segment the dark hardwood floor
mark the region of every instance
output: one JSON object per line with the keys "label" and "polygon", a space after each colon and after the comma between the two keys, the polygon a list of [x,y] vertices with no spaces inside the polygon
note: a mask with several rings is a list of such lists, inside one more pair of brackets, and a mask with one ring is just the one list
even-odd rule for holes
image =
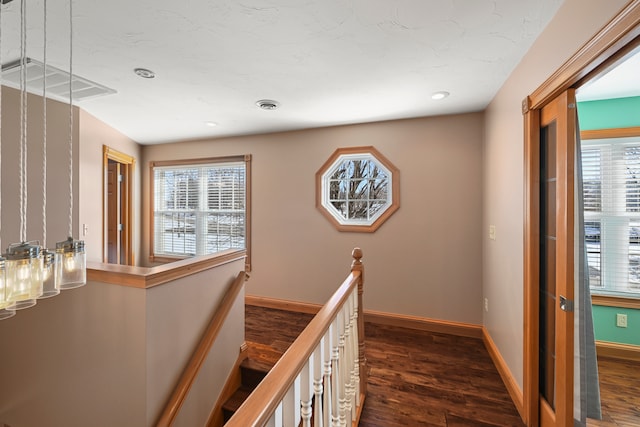
{"label": "dark hardwood floor", "polygon": [[[366,323],[365,327],[367,360],[370,368],[367,397],[360,422],[361,427],[430,426],[476,426],[523,426],[520,418],[481,340]],[[268,345],[284,351],[310,321],[311,315],[257,307],[246,306],[246,340]]]}
{"label": "dark hardwood floor", "polygon": [[588,420],[587,425],[591,427],[640,427],[640,361],[629,361],[606,357],[598,357],[602,414],[602,420]]}
{"label": "dark hardwood floor", "polygon": [[[361,427],[432,426],[446,426],[453,427],[524,426],[481,340],[365,323],[366,353],[369,366],[368,393],[360,423]],[[588,427],[639,427],[640,422],[640,363],[600,357],[599,364],[603,417],[602,421],[588,420]],[[311,319],[311,315],[250,306],[246,306],[246,340],[270,346],[281,352],[285,351]]]}

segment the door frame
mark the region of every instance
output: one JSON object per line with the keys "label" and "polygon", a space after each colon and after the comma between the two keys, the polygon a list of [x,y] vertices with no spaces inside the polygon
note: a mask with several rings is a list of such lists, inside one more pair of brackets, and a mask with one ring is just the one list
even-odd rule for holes
{"label": "door frame", "polygon": [[103,144],[103,206],[102,210],[103,214],[103,262],[108,263],[108,217],[107,213],[108,203],[108,165],[110,160],[117,162],[121,165],[120,171],[123,176],[123,186],[121,194],[121,220],[123,225],[122,242],[122,257],[127,265],[134,265],[133,240],[133,181],[135,166],[135,158],[107,146]]}
{"label": "door frame", "polygon": [[539,184],[539,146],[541,115],[540,110],[567,89],[578,86],[593,75],[604,72],[616,61],[640,43],[640,0],[633,0],[601,30],[581,48],[540,86],[522,101],[522,112],[524,116],[524,176],[525,180],[524,197],[524,282],[523,391],[523,418],[527,426],[536,426],[540,424],[538,345],[539,333],[538,298],[539,282]]}

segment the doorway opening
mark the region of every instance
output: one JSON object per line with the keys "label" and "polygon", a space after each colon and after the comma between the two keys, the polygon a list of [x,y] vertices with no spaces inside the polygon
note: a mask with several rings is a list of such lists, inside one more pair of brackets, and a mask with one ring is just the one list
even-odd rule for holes
{"label": "doorway opening", "polygon": [[103,252],[103,262],[113,264],[134,265],[134,257],[132,247],[133,225],[132,196],[135,161],[133,157],[115,150],[107,146],[103,146],[103,161],[104,201],[103,215],[104,219],[103,238],[104,245]]}
{"label": "doorway opening", "polygon": [[[565,354],[558,359],[550,359],[554,374],[547,383],[539,380],[545,371],[540,367],[544,354],[539,353],[541,346],[541,328],[546,326],[544,315],[553,316],[554,323],[568,321],[572,307],[570,295],[566,295],[568,303],[563,306],[559,295],[549,294],[553,304],[546,312],[541,313],[540,306],[542,280],[542,276],[548,273],[544,263],[550,259],[555,263],[553,278],[572,285],[573,260],[569,256],[561,257],[541,250],[540,225],[545,221],[541,207],[541,183],[540,142],[545,123],[545,109],[553,110],[553,104],[572,88],[579,88],[590,78],[605,71],[621,58],[628,55],[633,46],[637,46],[640,38],[640,1],[632,1],[601,31],[523,102],[523,110],[525,126],[525,208],[524,311],[525,315],[524,350],[523,418],[528,426],[545,425],[563,426],[573,424],[573,357],[573,327],[568,323],[559,336],[557,328],[548,335],[553,341],[555,357],[560,349]],[[570,99],[554,111],[554,116],[575,120],[575,99]],[[573,186],[573,173],[555,177],[554,184],[569,189]],[[571,194],[550,193],[556,203],[572,204]],[[567,214],[563,226],[568,234],[574,229],[573,215]],[[553,393],[552,405],[548,405],[539,397],[551,389]],[[558,133],[569,143],[575,138],[569,128]],[[572,144],[567,144],[565,149],[555,149],[556,154],[569,155]],[[574,164],[570,159],[564,162],[564,167],[572,171]],[[571,256],[570,247],[566,247],[565,253]]]}

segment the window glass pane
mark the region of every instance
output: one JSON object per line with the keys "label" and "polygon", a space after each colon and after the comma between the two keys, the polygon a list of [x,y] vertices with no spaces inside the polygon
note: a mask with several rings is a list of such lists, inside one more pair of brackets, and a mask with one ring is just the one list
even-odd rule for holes
{"label": "window glass pane", "polygon": [[582,150],[583,181],[584,197],[584,207],[585,211],[600,211],[602,207],[602,185],[601,162],[601,152],[599,148],[587,148]]}
{"label": "window glass pane", "polygon": [[585,229],[590,282],[593,289],[602,290],[607,292],[640,293],[640,218],[631,215],[640,211],[640,144],[637,138],[618,138],[586,141],[582,149],[584,185]]}
{"label": "window glass pane", "polygon": [[629,250],[628,254],[629,264],[629,281],[628,290],[632,292],[640,292],[640,220],[631,220],[629,226]]}
{"label": "window glass pane", "polygon": [[370,187],[369,193],[371,200],[384,200],[384,201],[388,200],[388,180],[384,179],[376,179],[369,181]]}
{"label": "window glass pane", "polygon": [[601,226],[600,221],[585,221],[585,239],[587,254],[589,277],[589,283],[591,288],[599,288],[602,286],[601,273]]}
{"label": "window glass pane", "polygon": [[350,181],[350,186],[349,199],[354,200],[362,200],[368,198],[368,180],[357,179]]}
{"label": "window glass pane", "polygon": [[358,220],[368,219],[368,205],[367,201],[349,201],[348,204],[349,209],[348,216],[349,219]]}
{"label": "window glass pane", "polygon": [[626,148],[624,158],[625,159],[626,173],[625,189],[626,193],[626,212],[639,212],[640,210],[640,159],[640,146],[632,146]]}
{"label": "window glass pane", "polygon": [[209,254],[228,249],[246,249],[245,237],[246,233],[246,170],[244,162],[162,167],[154,167],[154,255],[188,256]]}

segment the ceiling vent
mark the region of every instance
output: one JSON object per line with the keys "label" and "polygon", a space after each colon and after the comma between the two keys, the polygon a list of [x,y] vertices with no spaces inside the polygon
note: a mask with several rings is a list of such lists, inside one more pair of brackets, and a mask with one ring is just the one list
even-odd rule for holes
{"label": "ceiling vent", "polygon": [[[47,65],[46,68],[47,97],[68,103],[69,91],[69,72]],[[72,86],[73,90],[72,96],[74,101],[82,101],[88,99],[106,95],[115,94],[117,91],[73,74]],[[26,58],[26,91],[42,96],[43,89],[44,63],[30,58]],[[2,66],[2,83],[7,86],[20,90],[21,61],[17,60]]]}

